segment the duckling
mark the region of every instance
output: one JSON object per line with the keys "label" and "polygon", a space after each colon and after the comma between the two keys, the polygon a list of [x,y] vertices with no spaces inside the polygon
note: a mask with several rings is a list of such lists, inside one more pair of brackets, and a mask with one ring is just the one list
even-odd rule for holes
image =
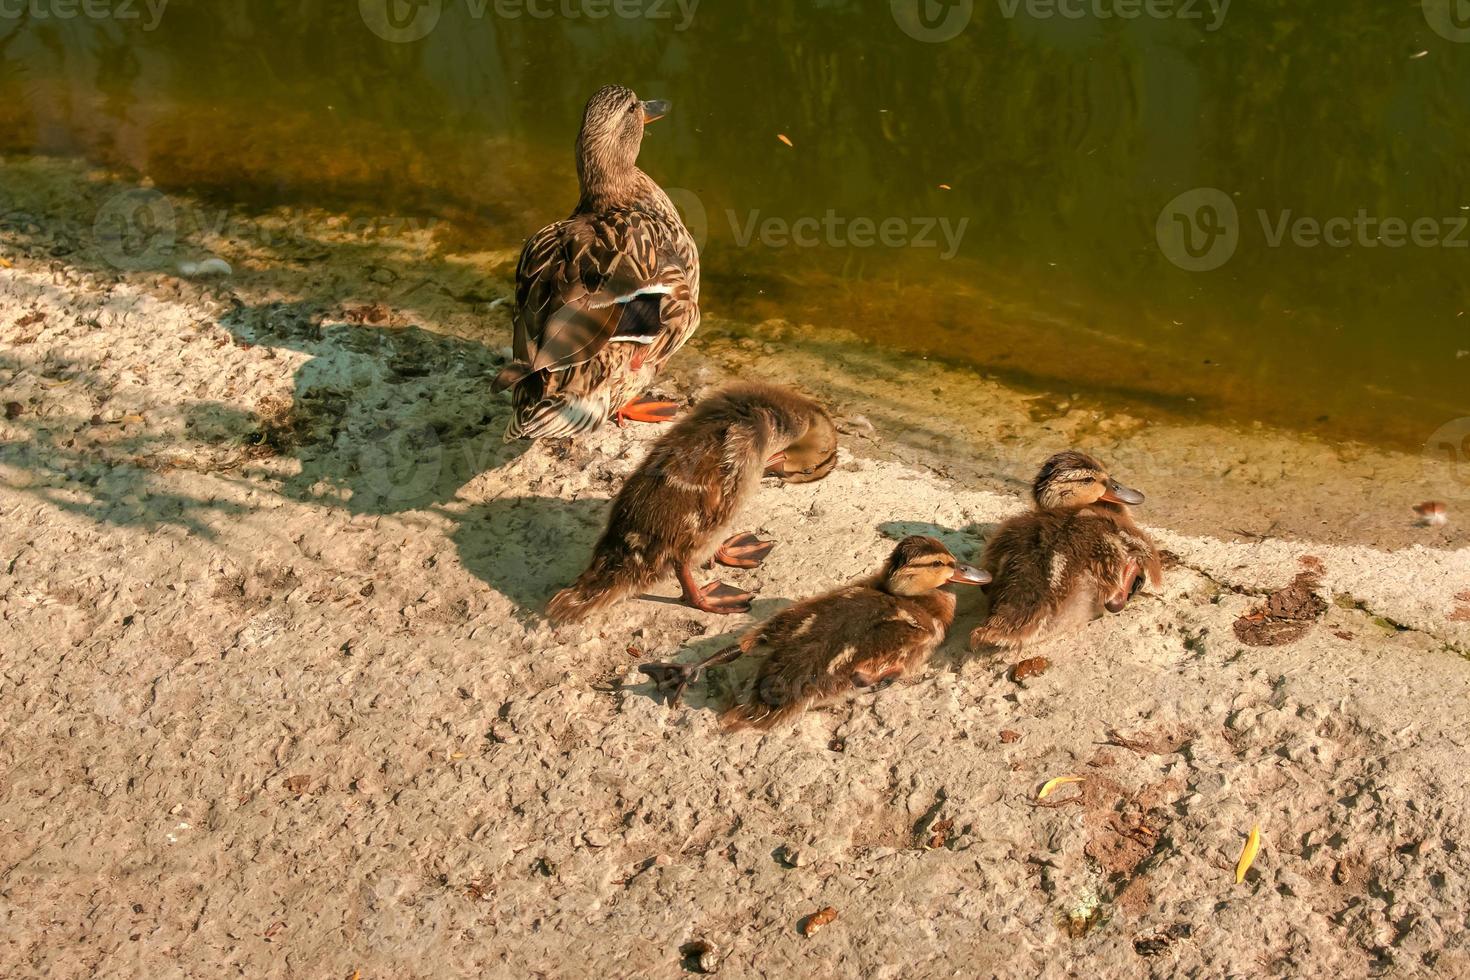
{"label": "duckling", "polygon": [[757,568],[774,546],[750,533],[732,536],[716,549],[715,543],[765,473],[794,484],[821,480],[837,463],[837,431],[828,413],[819,403],[791,389],[761,382],[727,386],[705,400],[656,442],[615,498],[606,530],[596,546],[590,566],[573,585],[553,597],[547,615],[555,623],[575,621],[654,583],[672,568],[677,574],[685,604],[709,613],[728,614],[748,612],[752,596],[717,581],[702,587],[695,581],[692,565],[713,555],[713,561],[734,568]]}
{"label": "duckling", "polygon": [[667,101],[640,101],[632,90],[612,84],[597,91],[588,102],[576,146],[581,198],[570,217],[543,228],[526,242],[518,264],[513,359],[493,384],[497,392],[513,386],[513,411],[505,440],[574,436],[602,426],[609,419],[657,422],[672,420],[678,405],[640,397],[666,363],[696,331],[700,322],[700,266],[697,246],[666,192],[636,165],[645,127],[670,111]]}
{"label": "duckling", "polygon": [[995,581],[989,590],[990,610],[986,622],[971,634],[971,648],[998,647],[1015,649],[1030,641],[1076,629],[1105,611],[1120,612],[1142,585],[1144,574],[1156,588],[1162,581],[1161,559],[1154,543],[1133,521],[1129,507],[1143,503],[1144,495],[1115,481],[1100,461],[1083,453],[1068,450],[1046,460],[1033,482],[1034,511],[1005,521],[988,542],[983,563]]}
{"label": "duckling", "polygon": [[985,571],[960,563],[940,541],[932,537],[910,536],[899,543],[880,572],[853,584],[795,604],[744,635],[739,642],[696,664],[650,663],[639,668],[678,703],[685,689],[710,667],[730,663],[749,653],[767,654],[747,700],[720,714],[722,725],[731,731],[750,727],[766,730],[792,719],[816,704],[830,702],[852,689],[881,688],[921,668],[946,636],[955,616],[956,596],[940,589],[950,583],[983,585],[991,580]]}

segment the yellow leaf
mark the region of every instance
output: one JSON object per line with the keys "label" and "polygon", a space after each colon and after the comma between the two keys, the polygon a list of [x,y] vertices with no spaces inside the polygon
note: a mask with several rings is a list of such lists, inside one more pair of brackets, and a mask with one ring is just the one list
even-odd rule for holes
{"label": "yellow leaf", "polygon": [[13,263],[8,259],[0,257],[0,268],[8,269],[13,268]]}
{"label": "yellow leaf", "polygon": [[946,183],[942,183],[937,186],[941,189],[946,190],[951,190],[952,186]]}
{"label": "yellow leaf", "polygon": [[1061,786],[1066,784],[1083,782],[1086,777],[1074,776],[1063,776],[1054,778],[1045,783],[1039,792],[1037,798],[1038,800],[1045,799],[1052,791]]}
{"label": "yellow leaf", "polygon": [[1261,839],[1260,826],[1254,826],[1250,832],[1238,862],[1236,869],[1235,880],[1237,884],[1242,882],[1259,851]]}
{"label": "yellow leaf", "polygon": [[778,134],[778,139],[786,145],[794,148],[794,144],[788,136],[784,134]]}

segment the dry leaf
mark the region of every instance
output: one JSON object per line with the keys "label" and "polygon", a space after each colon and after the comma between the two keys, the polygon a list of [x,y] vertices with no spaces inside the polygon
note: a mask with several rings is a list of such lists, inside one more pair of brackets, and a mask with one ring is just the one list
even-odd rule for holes
{"label": "dry leaf", "polygon": [[1251,830],[1236,867],[1235,880],[1237,884],[1242,883],[1260,848],[1261,836],[1260,829],[1258,825]]}
{"label": "dry leaf", "polygon": [[777,138],[783,143],[789,147],[794,147],[794,144],[788,136],[784,134],[778,134]]}
{"label": "dry leaf", "polygon": [[1052,791],[1061,786],[1072,783],[1079,783],[1085,781],[1085,777],[1077,776],[1064,776],[1054,778],[1046,782],[1038,793],[1037,800],[1045,799]]}
{"label": "dry leaf", "polygon": [[1020,733],[1013,730],[1000,730],[999,737],[1002,743],[1009,744],[1017,742],[1021,737]]}
{"label": "dry leaf", "polygon": [[937,849],[945,847],[949,841],[950,833],[955,825],[953,819],[946,818],[933,824],[931,828],[931,834],[927,843],[928,849]]}
{"label": "dry leaf", "polygon": [[285,788],[290,792],[298,796],[304,794],[310,786],[312,779],[311,775],[295,775],[285,779],[284,784]]}
{"label": "dry leaf", "polygon": [[1011,673],[1012,681],[1019,682],[1043,674],[1051,667],[1050,661],[1044,657],[1034,657],[1019,662],[1013,666]]}
{"label": "dry leaf", "polygon": [[809,938],[822,928],[836,920],[838,914],[835,908],[828,906],[809,916],[804,920],[801,926],[802,934]]}

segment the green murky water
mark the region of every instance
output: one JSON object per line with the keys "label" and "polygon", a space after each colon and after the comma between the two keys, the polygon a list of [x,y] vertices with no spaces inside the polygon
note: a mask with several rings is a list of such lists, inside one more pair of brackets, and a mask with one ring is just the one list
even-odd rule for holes
{"label": "green murky water", "polygon": [[378,0],[319,6],[263,0],[0,0],[0,150],[76,154],[215,200],[263,207],[315,204],[438,218],[445,249],[506,248],[569,208],[576,194],[570,149],[583,101],[601,83],[616,80],[676,105],[645,141],[644,167],[677,193],[705,247],[707,309],[739,320],[771,316],[841,325],[896,351],[942,356],[1036,389],[1235,422],[1268,421],[1326,435],[1418,447],[1442,424],[1470,414],[1470,186],[1470,8],[1459,0],[1349,5],[1336,0],[866,0],[778,3],[738,0]]}

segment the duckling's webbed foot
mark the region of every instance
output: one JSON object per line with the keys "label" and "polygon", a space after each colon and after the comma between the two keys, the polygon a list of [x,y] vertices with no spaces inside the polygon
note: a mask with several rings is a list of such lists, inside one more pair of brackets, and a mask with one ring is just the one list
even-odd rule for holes
{"label": "duckling's webbed foot", "polygon": [[1116,613],[1121,612],[1136,593],[1142,588],[1143,582],[1142,568],[1137,561],[1131,560],[1125,564],[1120,578],[1119,587],[1105,602],[1105,607],[1109,612]]}
{"label": "duckling's webbed foot", "polygon": [[656,662],[640,665],[639,670],[653,682],[658,691],[671,694],[669,702],[671,706],[678,706],[688,686],[697,681],[702,669],[699,665],[667,662]]}
{"label": "duckling's webbed foot", "polygon": [[680,409],[676,402],[639,397],[618,408],[614,415],[617,425],[622,428],[630,421],[653,423],[665,423],[673,421]]}
{"label": "duckling's webbed foot", "polygon": [[669,662],[658,662],[641,665],[638,669],[651,680],[660,692],[671,693],[670,706],[678,706],[689,684],[697,683],[705,669],[730,663],[742,656],[744,651],[740,644],[734,644],[719,651],[702,661],[692,664],[684,664]]}
{"label": "duckling's webbed foot", "polygon": [[717,581],[701,587],[696,582],[687,562],[680,565],[678,575],[683,593],[683,601],[693,608],[714,614],[729,615],[749,612],[754,595]]}
{"label": "duckling's webbed foot", "polygon": [[762,540],[752,533],[743,533],[733,536],[723,543],[714,556],[714,561],[726,567],[748,569],[759,567],[775,546],[773,542]]}

